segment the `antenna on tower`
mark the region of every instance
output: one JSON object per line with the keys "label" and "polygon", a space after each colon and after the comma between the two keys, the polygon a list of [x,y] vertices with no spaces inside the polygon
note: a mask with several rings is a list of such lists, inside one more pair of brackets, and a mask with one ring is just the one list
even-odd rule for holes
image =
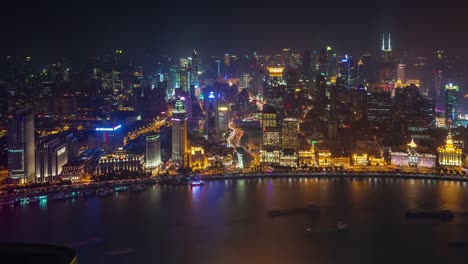
{"label": "antenna on tower", "polygon": [[385,49],[385,36],[383,35],[385,35],[383,32],[382,43],[382,51],[386,50]]}
{"label": "antenna on tower", "polygon": [[391,48],[391,39],[390,34],[389,32],[388,46],[389,44],[388,49],[389,51],[393,50]]}

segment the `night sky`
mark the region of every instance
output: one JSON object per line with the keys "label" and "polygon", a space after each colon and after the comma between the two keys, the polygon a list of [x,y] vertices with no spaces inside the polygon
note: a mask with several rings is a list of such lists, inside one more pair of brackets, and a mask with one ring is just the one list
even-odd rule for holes
{"label": "night sky", "polygon": [[180,1],[132,1],[124,4],[111,1],[102,1],[98,4],[87,4],[82,1],[44,1],[45,3],[19,3],[2,9],[0,20],[2,36],[0,55],[29,55],[43,57],[52,56],[91,55],[119,48],[137,54],[151,53],[178,56],[189,56],[193,47],[206,54],[249,52],[275,52],[285,47],[298,50],[311,49],[330,44],[340,52],[356,53],[380,48],[382,32],[391,32],[393,48],[400,51],[406,48],[412,53],[428,55],[438,48],[450,53],[456,53],[463,56],[468,46],[468,11],[463,3],[440,1],[438,5],[430,3],[403,3],[379,0],[373,4],[340,0],[324,4],[293,0],[277,1]]}

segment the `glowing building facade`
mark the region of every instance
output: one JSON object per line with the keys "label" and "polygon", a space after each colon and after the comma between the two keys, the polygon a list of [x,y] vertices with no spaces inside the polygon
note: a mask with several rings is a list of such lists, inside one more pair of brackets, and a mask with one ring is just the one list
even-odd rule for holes
{"label": "glowing building facade", "polygon": [[440,166],[448,166],[457,167],[462,166],[462,150],[454,145],[451,133],[449,132],[448,136],[447,136],[445,145],[441,146],[437,149],[438,153],[439,163]]}
{"label": "glowing building facade", "polygon": [[404,167],[408,166],[411,167],[415,167],[434,168],[436,165],[436,156],[432,154],[426,153],[420,153],[416,152],[417,146],[413,139],[409,144],[407,144],[408,148],[406,152],[391,152],[390,150],[391,165],[396,166],[400,166]]}
{"label": "glowing building facade", "polygon": [[205,156],[204,149],[201,147],[191,147],[189,151],[189,165],[192,169],[197,170],[203,170],[206,168],[207,164],[207,157]]}
{"label": "glowing building facade", "polygon": [[187,152],[187,122],[186,113],[185,109],[184,104],[181,100],[177,100],[173,110],[172,123],[172,161],[178,164],[182,167],[186,167],[188,165]]}
{"label": "glowing building facade", "polygon": [[145,161],[145,165],[146,169],[152,169],[157,167],[161,162],[161,157],[160,136],[158,135],[151,135],[146,137]]}
{"label": "glowing building facade", "polygon": [[11,179],[20,183],[34,182],[35,164],[35,148],[34,125],[34,116],[30,108],[24,108],[15,111],[13,115],[8,122],[8,136],[7,140],[8,154],[8,174]]}

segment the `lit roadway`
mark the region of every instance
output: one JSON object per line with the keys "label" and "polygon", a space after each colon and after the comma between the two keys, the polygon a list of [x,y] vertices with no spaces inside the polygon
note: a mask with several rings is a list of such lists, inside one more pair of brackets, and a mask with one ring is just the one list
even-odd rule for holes
{"label": "lit roadway", "polygon": [[238,145],[238,144],[240,140],[243,135],[243,130],[235,127],[233,121],[229,122],[229,128],[230,128],[232,132],[230,134],[227,139],[228,145],[233,147],[235,152],[237,155],[237,157],[241,157],[241,155],[237,150],[238,147],[243,147]]}
{"label": "lit roadway", "polygon": [[129,141],[133,140],[142,135],[148,133],[155,132],[159,132],[159,129],[167,123],[168,121],[164,118],[157,117],[150,123],[132,131],[128,133],[128,135],[124,140],[124,145],[126,145]]}

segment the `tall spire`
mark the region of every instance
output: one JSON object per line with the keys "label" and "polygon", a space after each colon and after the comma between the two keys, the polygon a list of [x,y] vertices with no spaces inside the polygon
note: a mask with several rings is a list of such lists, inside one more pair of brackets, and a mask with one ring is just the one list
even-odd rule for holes
{"label": "tall spire", "polygon": [[385,35],[383,32],[382,43],[382,51],[386,50],[385,49]]}
{"label": "tall spire", "polygon": [[392,50],[391,47],[391,39],[390,34],[389,32],[388,41],[388,50],[391,51]]}

